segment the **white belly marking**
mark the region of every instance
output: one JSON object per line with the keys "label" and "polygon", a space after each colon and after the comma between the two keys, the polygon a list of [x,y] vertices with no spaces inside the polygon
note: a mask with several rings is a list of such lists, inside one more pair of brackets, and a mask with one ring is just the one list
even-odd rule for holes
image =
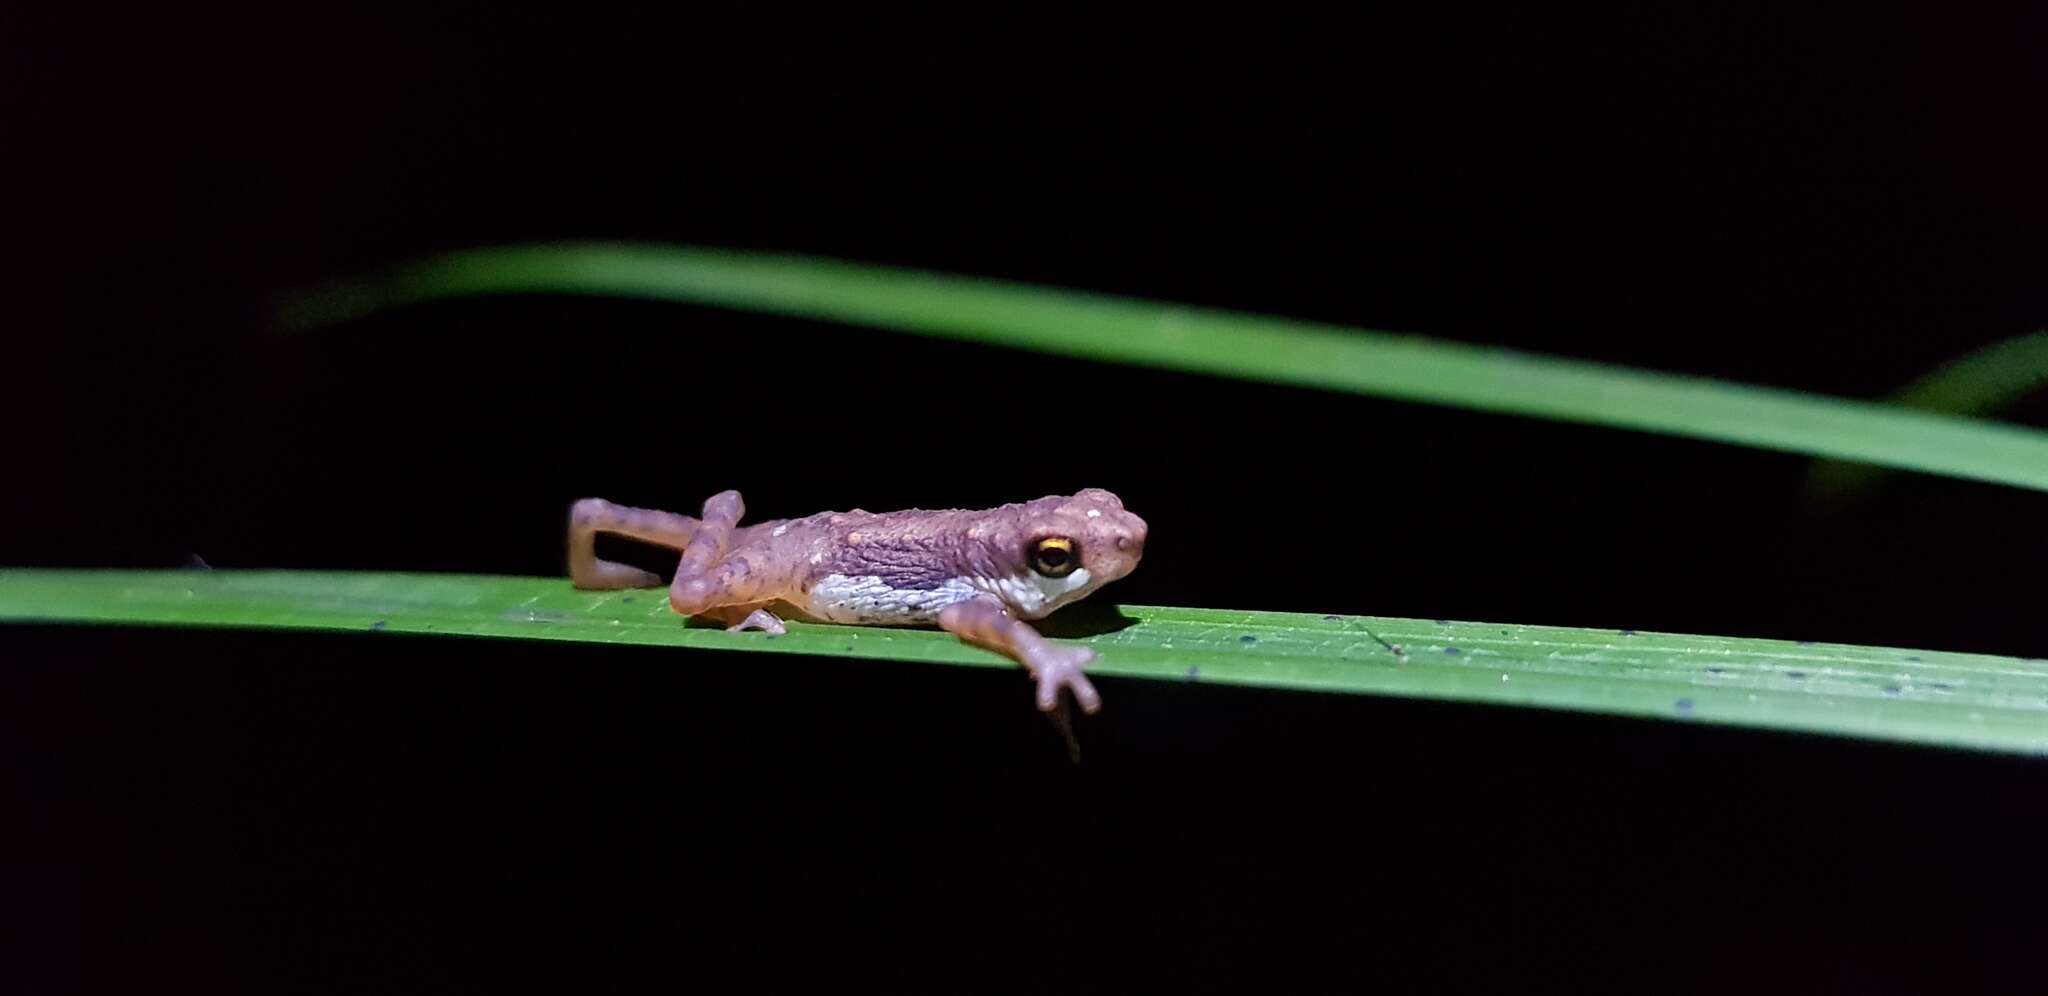
{"label": "white belly marking", "polygon": [[934,589],[895,588],[874,575],[852,576],[832,573],[814,583],[809,592],[809,613],[825,621],[844,623],[889,623],[916,624],[933,622],[945,607],[979,594],[978,590],[964,578],[952,578]]}

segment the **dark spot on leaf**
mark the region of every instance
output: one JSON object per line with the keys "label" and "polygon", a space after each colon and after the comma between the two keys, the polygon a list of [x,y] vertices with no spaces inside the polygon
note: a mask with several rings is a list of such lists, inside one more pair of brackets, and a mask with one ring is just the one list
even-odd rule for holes
{"label": "dark spot on leaf", "polygon": [[375,633],[383,631],[387,628],[387,621],[379,619],[373,622],[369,629]]}
{"label": "dark spot on leaf", "polygon": [[1900,685],[1885,685],[1882,690],[1887,695],[1898,695],[1901,691]]}
{"label": "dark spot on leaf", "polygon": [[1720,667],[1709,667],[1705,669],[1707,673],[1716,675],[1724,673],[1725,669]]}
{"label": "dark spot on leaf", "polygon": [[849,644],[844,647],[844,651],[849,653],[853,652],[856,648],[851,644]]}
{"label": "dark spot on leaf", "polygon": [[1446,655],[1457,656],[1461,654],[1462,652],[1458,647],[1446,647],[1442,650]]}
{"label": "dark spot on leaf", "polygon": [[1245,634],[1238,638],[1240,643],[1245,644],[1252,644],[1257,642],[1257,637],[1250,634]]}
{"label": "dark spot on leaf", "polygon": [[1191,681],[1199,680],[1200,673],[1198,666],[1190,666],[1186,672],[1186,678]]}
{"label": "dark spot on leaf", "polygon": [[1324,615],[1323,620],[1330,622],[1341,622],[1341,617],[1337,615]]}
{"label": "dark spot on leaf", "polygon": [[1807,673],[1802,671],[1789,671],[1785,673],[1787,677],[1793,680],[1803,680],[1807,677]]}
{"label": "dark spot on leaf", "polygon": [[1904,659],[1909,662],[1922,662],[1922,658],[1919,656],[1908,656]]}
{"label": "dark spot on leaf", "polygon": [[1953,691],[1955,686],[1953,684],[1944,682],[1929,682],[1930,687],[1940,691]]}
{"label": "dark spot on leaf", "polygon": [[635,601],[635,596],[627,595],[622,597],[621,602],[629,604]]}
{"label": "dark spot on leaf", "polygon": [[1689,713],[1693,710],[1694,704],[1690,698],[1680,698],[1675,701],[1674,706],[1676,710],[1682,713]]}
{"label": "dark spot on leaf", "polygon": [[1433,620],[1436,625],[1445,626],[1449,625],[1449,621],[1446,619],[1437,619]]}
{"label": "dark spot on leaf", "polygon": [[1629,637],[1636,635],[1636,631],[1632,629],[1621,629],[1617,631],[1620,636]]}

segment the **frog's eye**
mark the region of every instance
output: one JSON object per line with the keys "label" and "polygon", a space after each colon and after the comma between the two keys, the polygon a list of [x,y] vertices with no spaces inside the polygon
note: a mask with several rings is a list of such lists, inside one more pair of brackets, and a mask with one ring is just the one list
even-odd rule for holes
{"label": "frog's eye", "polygon": [[1061,578],[1073,572],[1079,565],[1080,560],[1077,547],[1073,540],[1063,537],[1046,537],[1033,542],[1030,551],[1030,559],[1033,570],[1044,577]]}

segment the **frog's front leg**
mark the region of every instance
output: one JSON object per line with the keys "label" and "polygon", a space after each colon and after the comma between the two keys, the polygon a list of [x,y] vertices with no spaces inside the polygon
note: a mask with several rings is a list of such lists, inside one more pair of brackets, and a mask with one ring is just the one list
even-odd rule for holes
{"label": "frog's front leg", "polygon": [[1002,602],[991,597],[976,597],[950,605],[939,613],[938,624],[964,641],[1005,655],[1025,666],[1037,680],[1037,704],[1041,711],[1052,712],[1060,705],[1060,688],[1068,688],[1085,713],[1096,713],[1101,707],[1100,697],[1082,672],[1082,666],[1094,659],[1094,651],[1084,647],[1063,646],[1048,641],[1028,623],[1014,616]]}

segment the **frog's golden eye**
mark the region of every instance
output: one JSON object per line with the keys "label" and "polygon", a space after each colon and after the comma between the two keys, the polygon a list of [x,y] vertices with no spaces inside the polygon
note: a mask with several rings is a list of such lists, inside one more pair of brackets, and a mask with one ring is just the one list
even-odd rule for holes
{"label": "frog's golden eye", "polygon": [[1033,543],[1030,550],[1030,559],[1033,570],[1044,577],[1061,578],[1073,572],[1079,565],[1080,559],[1075,542],[1067,537],[1054,537],[1041,538]]}

